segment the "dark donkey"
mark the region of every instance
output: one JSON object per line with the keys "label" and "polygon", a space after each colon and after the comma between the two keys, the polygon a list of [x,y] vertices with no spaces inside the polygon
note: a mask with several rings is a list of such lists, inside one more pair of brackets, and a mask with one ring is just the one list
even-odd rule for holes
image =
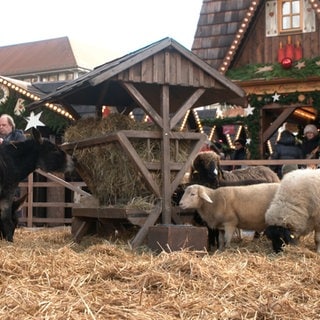
{"label": "dark donkey", "polygon": [[31,138],[21,142],[15,142],[0,146],[0,199],[1,221],[3,237],[8,241],[13,241],[13,236],[15,228],[15,223],[12,218],[12,206],[15,191],[19,183],[26,178],[32,172],[39,168],[47,172],[65,172],[74,170],[74,163],[70,155],[67,154],[55,144],[51,142],[47,139],[43,138],[38,130],[33,128]]}

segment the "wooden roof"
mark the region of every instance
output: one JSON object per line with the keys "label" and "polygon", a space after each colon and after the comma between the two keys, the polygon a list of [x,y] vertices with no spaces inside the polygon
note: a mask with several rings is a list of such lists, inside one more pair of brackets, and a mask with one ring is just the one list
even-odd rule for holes
{"label": "wooden roof", "polygon": [[44,72],[56,71],[68,69],[82,69],[86,71],[90,71],[95,67],[103,62],[107,57],[105,53],[103,60],[98,50],[93,53],[92,48],[83,45],[74,41],[70,41],[68,37],[57,38],[45,40],[0,47],[0,74],[6,76],[11,76],[25,74],[34,74]]}
{"label": "wooden roof", "polygon": [[[245,17],[247,17],[247,13],[255,11],[258,5],[254,6],[254,10],[250,10],[253,1],[247,0],[227,1],[207,0],[203,0],[203,2],[197,27],[192,47],[192,51],[213,67],[217,69],[222,65],[228,51],[235,40],[238,32]],[[252,19],[253,15],[249,15],[249,19]],[[236,45],[238,47],[240,44],[240,40]]]}
{"label": "wooden roof", "polygon": [[[277,49],[281,40],[287,35],[276,37],[272,43],[265,41],[265,27],[260,23],[265,21],[265,5],[266,1],[258,0],[239,0],[235,1],[213,0],[203,0],[203,2],[192,47],[192,51],[209,64],[218,70],[223,74],[229,69],[233,67],[241,57],[243,51],[250,56],[246,63],[269,63],[276,62]],[[310,37],[304,40],[306,46],[314,46],[313,55],[319,55],[319,51],[317,45],[318,41]],[[310,2],[310,8],[315,11],[319,21],[320,19],[320,0],[314,0]],[[242,63],[246,62],[242,56]]]}
{"label": "wooden roof", "polygon": [[60,102],[66,105],[71,104],[91,105],[100,106],[104,105],[122,107],[130,110],[139,106],[135,100],[122,84],[127,83],[134,83],[137,90],[143,93],[149,103],[155,108],[159,107],[160,86],[166,84],[173,88],[170,92],[170,106],[171,112],[175,112],[185,101],[186,97],[190,96],[199,88],[204,88],[204,93],[194,103],[194,107],[203,106],[219,102],[227,102],[233,104],[245,105],[245,92],[240,88],[190,51],[171,38],[166,38],[112,61],[108,62],[79,78],[66,84],[47,96],[39,102],[32,104],[31,109],[46,103]]}

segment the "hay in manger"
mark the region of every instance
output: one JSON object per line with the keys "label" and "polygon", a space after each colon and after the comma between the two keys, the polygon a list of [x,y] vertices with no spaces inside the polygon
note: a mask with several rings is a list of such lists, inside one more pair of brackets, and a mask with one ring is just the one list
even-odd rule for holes
{"label": "hay in manger", "polygon": [[[141,206],[141,199],[145,199],[147,203],[153,203],[154,199],[154,195],[148,188],[142,176],[118,142],[110,142],[99,145],[80,149],[74,148],[74,155],[77,159],[78,165],[78,170],[81,177],[87,185],[94,197],[98,199],[100,205],[133,205],[135,198]],[[89,118],[79,120],[75,125],[68,128],[65,133],[65,138],[66,142],[72,142],[117,132],[121,130],[154,131],[158,130],[154,124],[143,122],[137,122],[128,116],[116,113],[112,113],[107,118],[99,119]],[[143,161],[154,163],[159,163],[161,156],[161,139],[148,139],[134,138],[130,140],[136,152]],[[176,141],[170,141],[170,158],[177,162],[185,163],[190,150],[190,143],[187,141],[180,141],[178,146]],[[160,170],[153,170],[151,173],[158,185],[161,186],[161,174]],[[172,180],[175,174],[171,171]]]}

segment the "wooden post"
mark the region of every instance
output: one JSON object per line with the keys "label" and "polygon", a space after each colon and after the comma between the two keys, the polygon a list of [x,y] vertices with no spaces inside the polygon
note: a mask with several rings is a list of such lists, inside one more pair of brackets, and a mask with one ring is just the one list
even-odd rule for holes
{"label": "wooden post", "polygon": [[161,154],[161,163],[162,185],[162,194],[163,198],[162,207],[162,220],[164,224],[171,224],[171,184],[170,179],[171,175],[170,164],[170,136],[171,134],[170,129],[169,106],[169,85],[163,85],[161,93],[161,101],[160,108],[163,121],[162,131]]}

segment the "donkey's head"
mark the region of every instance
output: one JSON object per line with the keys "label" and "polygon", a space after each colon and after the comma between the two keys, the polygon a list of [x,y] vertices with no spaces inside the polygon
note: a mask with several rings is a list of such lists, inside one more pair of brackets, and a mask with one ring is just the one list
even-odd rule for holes
{"label": "donkey's head", "polygon": [[63,150],[57,145],[53,143],[47,139],[42,138],[40,132],[36,129],[32,128],[32,136],[37,144],[38,152],[38,156],[37,167],[45,171],[50,172],[70,172],[74,170],[75,165],[72,157]]}

